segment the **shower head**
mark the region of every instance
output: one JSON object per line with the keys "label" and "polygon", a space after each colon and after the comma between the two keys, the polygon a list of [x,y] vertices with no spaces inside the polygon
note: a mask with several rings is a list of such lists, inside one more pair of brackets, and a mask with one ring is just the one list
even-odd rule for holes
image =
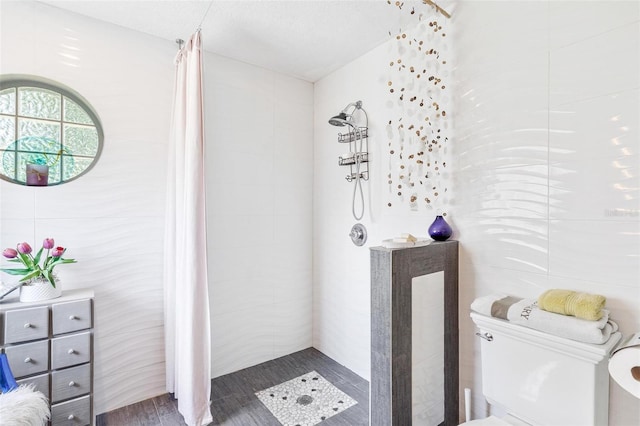
{"label": "shower head", "polygon": [[357,110],[362,108],[362,101],[358,101],[353,103],[348,104],[339,114],[333,117],[329,120],[329,124],[336,126],[342,127],[346,125],[351,125],[349,126],[356,127],[350,121],[353,120],[353,116],[351,114],[347,114],[348,109],[354,107],[353,111]]}
{"label": "shower head", "polygon": [[333,117],[328,121],[330,125],[342,127],[346,125],[348,123],[347,118],[347,114],[344,112],[342,112],[337,115]]}

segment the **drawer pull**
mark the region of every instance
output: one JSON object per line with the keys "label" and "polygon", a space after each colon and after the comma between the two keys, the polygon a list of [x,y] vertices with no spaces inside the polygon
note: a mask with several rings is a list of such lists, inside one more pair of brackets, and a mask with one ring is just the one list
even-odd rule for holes
{"label": "drawer pull", "polygon": [[32,327],[32,324],[27,322],[27,323],[24,324],[24,328],[27,329]]}
{"label": "drawer pull", "polygon": [[72,414],[71,414],[66,418],[69,420],[74,420],[75,418],[76,417]]}
{"label": "drawer pull", "polygon": [[71,387],[77,386],[76,385],[76,383],[74,381],[70,381],[68,386]]}
{"label": "drawer pull", "polygon": [[24,359],[24,363],[31,363],[32,361],[33,360],[29,357],[28,357]]}
{"label": "drawer pull", "polygon": [[73,349],[70,349],[66,352],[71,355],[76,353],[77,352]]}
{"label": "drawer pull", "polygon": [[70,315],[69,318],[69,320],[77,320],[78,318],[78,317],[74,315]]}

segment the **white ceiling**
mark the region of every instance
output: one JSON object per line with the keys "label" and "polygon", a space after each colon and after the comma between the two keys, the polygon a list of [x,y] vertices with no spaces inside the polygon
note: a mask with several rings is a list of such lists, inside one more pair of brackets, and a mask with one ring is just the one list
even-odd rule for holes
{"label": "white ceiling", "polygon": [[[341,67],[389,39],[389,32],[395,35],[400,28],[415,25],[420,14],[426,19],[436,15],[435,9],[419,0],[405,0],[401,11],[394,0],[389,4],[386,0],[134,0],[40,0],[45,3],[97,19],[153,35],[174,42],[177,38],[188,39],[197,28],[201,26],[204,50],[313,82]],[[450,13],[455,0],[439,0],[438,4]],[[415,7],[415,15],[409,12]]]}

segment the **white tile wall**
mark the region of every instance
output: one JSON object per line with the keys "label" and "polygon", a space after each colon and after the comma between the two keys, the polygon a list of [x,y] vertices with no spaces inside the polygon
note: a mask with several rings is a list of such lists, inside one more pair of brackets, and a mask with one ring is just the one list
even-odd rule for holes
{"label": "white tile wall", "polygon": [[207,188],[210,301],[212,320],[212,375],[216,377],[311,346],[311,239],[313,155],[312,146],[313,84],[210,54],[205,55],[208,82],[205,93],[207,144]]}
{"label": "white tile wall", "polygon": [[[391,209],[387,205],[389,198],[388,172],[389,168],[389,152],[387,136],[387,122],[410,112],[403,111],[390,99],[387,85],[390,56],[396,54],[395,40],[378,47],[344,67],[315,83],[315,114],[314,172],[313,297],[314,310],[313,323],[313,346],[367,379],[370,375],[370,267],[368,247],[380,245],[382,240],[408,232],[420,237],[427,237],[427,229],[435,218],[436,210],[421,208],[417,211],[410,211],[408,199]],[[328,119],[338,113],[348,104],[361,99],[369,117],[370,180],[363,183],[366,206],[364,218],[360,221],[367,227],[368,239],[364,247],[355,247],[348,235],[355,221],[351,212],[353,185],[344,180],[348,169],[337,165],[337,158],[348,149],[337,141],[337,135],[346,129],[328,125]],[[429,30],[407,29],[409,37],[429,38]],[[448,102],[442,102],[443,109],[449,111]]]}
{"label": "white tile wall", "polygon": [[[604,294],[621,330],[627,334],[640,330],[640,252],[639,117],[640,5],[632,1],[582,2],[536,1],[462,1],[457,5],[452,32],[455,57],[453,157],[450,170],[455,180],[448,203],[449,220],[461,245],[461,319],[461,388],[472,387],[474,415],[484,416],[487,405],[481,394],[480,355],[468,309],[474,297],[498,291],[533,298],[548,288],[568,288]],[[346,235],[354,220],[350,216],[351,188],[343,180],[343,171],[334,164],[342,150],[334,140],[338,130],[325,122],[351,101],[362,99],[370,118],[373,176],[365,191],[370,207],[363,221],[369,230],[369,246],[403,231],[423,236],[432,218],[429,213],[386,209],[386,180],[377,177],[386,170],[388,159],[385,141],[385,71],[391,46],[381,46],[315,84],[314,273],[314,346],[365,377],[369,377],[366,340],[368,328],[355,329],[349,326],[368,313],[369,251],[353,247]],[[610,424],[627,425],[640,423],[640,405],[615,384],[611,385]]]}
{"label": "white tile wall", "polygon": [[216,377],[311,346],[311,238],[313,155],[312,148],[313,86],[309,83],[207,53],[205,59],[206,80],[207,184],[209,268],[212,326],[212,375]]}
{"label": "white tile wall", "polygon": [[[473,336],[474,328],[465,312],[475,296],[498,292],[534,297],[546,288],[567,288],[603,294],[609,299],[607,304],[623,332],[629,334],[640,329],[640,260],[640,191],[638,183],[640,142],[638,137],[639,119],[640,5],[636,2],[464,2],[459,5],[454,23],[457,29],[455,43],[457,55],[456,90],[460,97],[455,114],[457,169],[453,211],[461,243],[461,386],[474,388],[474,415],[483,416],[487,408],[481,394],[479,344]],[[611,384],[610,424],[623,425],[640,423],[640,405],[615,384]],[[483,27],[502,36],[500,43],[488,43],[474,30]],[[528,62],[527,69],[511,73],[507,70],[520,68]]]}

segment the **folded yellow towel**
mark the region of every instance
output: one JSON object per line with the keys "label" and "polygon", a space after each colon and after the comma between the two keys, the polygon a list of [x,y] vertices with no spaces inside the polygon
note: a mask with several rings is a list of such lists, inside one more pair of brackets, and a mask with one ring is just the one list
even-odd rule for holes
{"label": "folded yellow towel", "polygon": [[602,318],[603,314],[602,310],[606,302],[606,298],[603,296],[568,290],[556,289],[552,289],[546,291],[538,297],[538,303],[539,308],[549,312],[572,316],[583,319],[596,321]]}

